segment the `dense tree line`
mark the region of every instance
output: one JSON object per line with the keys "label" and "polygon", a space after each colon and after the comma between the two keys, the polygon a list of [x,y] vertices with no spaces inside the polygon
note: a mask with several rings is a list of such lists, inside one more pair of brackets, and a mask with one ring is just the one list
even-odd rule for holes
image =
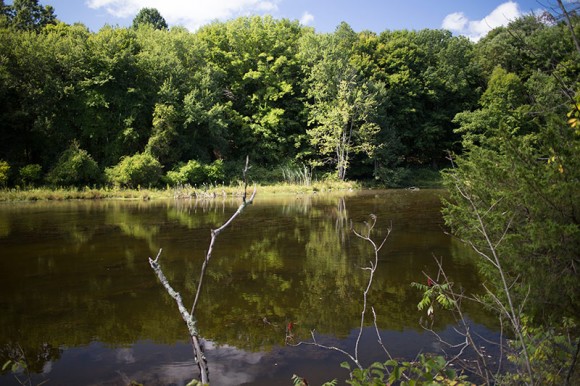
{"label": "dense tree line", "polygon": [[[485,79],[474,61],[474,44],[441,30],[367,32],[356,33],[344,22],[332,34],[319,34],[297,22],[266,17],[245,17],[223,23],[211,23],[193,34],[182,28],[169,29],[158,11],[144,8],[135,18],[132,28],[105,27],[94,34],[81,24],[69,25],[57,21],[52,9],[29,0],[16,2],[3,13],[0,35],[1,56],[0,69],[1,82],[0,157],[11,168],[7,184],[49,183],[53,185],[80,185],[113,182],[127,186],[179,181],[168,179],[168,172],[178,173],[192,160],[200,167],[180,179],[196,180],[195,174],[205,174],[200,168],[221,160],[222,174],[248,154],[255,164],[272,170],[281,165],[308,165],[323,173],[335,174],[340,178],[375,178],[394,182],[394,171],[405,166],[441,163],[445,150],[456,147],[453,118],[456,113],[474,107]],[[141,166],[141,178],[133,177],[130,165]]]}
{"label": "dense tree line", "polygon": [[[571,79],[579,73],[565,37],[569,32],[564,23],[530,16],[493,31],[478,44],[444,30],[355,32],[344,22],[331,34],[321,34],[294,21],[264,17],[246,17],[207,25],[194,33],[179,27],[170,28],[156,9],[142,9],[128,28],[106,26],[94,33],[81,24],[69,25],[59,22],[52,7],[42,7],[36,0],[21,0],[8,7],[1,3],[0,40],[0,152],[6,185],[98,185],[106,183],[127,186],[204,182],[230,178],[229,170],[248,154],[256,166],[275,171],[280,166],[305,165],[340,179],[374,179],[388,185],[396,184],[409,166],[446,167],[446,151],[461,151],[460,120],[453,120],[458,112],[475,111],[496,66],[534,79],[538,88],[544,87],[540,74],[570,61],[566,76]],[[522,41],[520,33],[532,38]]]}

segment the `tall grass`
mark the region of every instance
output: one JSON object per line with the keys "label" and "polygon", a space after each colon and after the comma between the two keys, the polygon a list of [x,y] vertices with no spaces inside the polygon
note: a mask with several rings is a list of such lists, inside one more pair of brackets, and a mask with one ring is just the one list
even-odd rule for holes
{"label": "tall grass", "polygon": [[[233,183],[229,185],[210,184],[197,187],[186,185],[181,185],[173,187],[168,186],[162,189],[131,189],[109,188],[59,188],[55,189],[43,188],[34,188],[26,189],[20,188],[0,189],[0,202],[19,201],[41,201],[84,200],[117,199],[144,200],[157,199],[201,198],[208,199],[217,197],[234,196],[242,196],[244,187],[242,183]],[[361,188],[357,182],[345,182],[328,180],[322,181],[309,181],[308,186],[305,179],[300,179],[297,183],[257,184],[259,195],[308,194],[355,190]]]}
{"label": "tall grass", "polygon": [[284,181],[288,184],[296,185],[311,186],[312,182],[312,172],[310,168],[306,165],[302,165],[302,167],[289,167],[291,166],[282,167],[281,169]]}

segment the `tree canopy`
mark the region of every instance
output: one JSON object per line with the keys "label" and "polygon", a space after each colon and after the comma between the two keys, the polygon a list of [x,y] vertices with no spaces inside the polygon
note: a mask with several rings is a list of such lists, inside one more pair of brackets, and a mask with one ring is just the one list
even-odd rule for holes
{"label": "tree canopy", "polygon": [[[557,86],[540,75],[556,69],[563,82],[578,76],[578,62],[568,54],[574,50],[565,21],[546,22],[531,15],[495,30],[477,44],[443,30],[356,32],[344,22],[333,33],[321,34],[294,21],[255,16],[211,23],[192,33],[180,27],[170,28],[155,8],[144,8],[135,16],[132,28],[106,27],[93,33],[81,24],[69,25],[59,22],[52,8],[31,0],[21,0],[2,8],[6,21],[0,24],[0,101],[3,107],[0,113],[0,159],[11,166],[6,185],[18,184],[18,170],[28,165],[41,165],[40,183],[51,181],[45,178],[73,143],[88,154],[102,173],[125,158],[147,153],[160,162],[164,175],[158,183],[167,183],[166,174],[193,160],[205,165],[221,159],[226,171],[249,155],[257,165],[271,170],[288,165],[306,165],[318,175],[335,176],[340,179],[364,179],[388,186],[399,186],[403,168],[446,166],[447,151],[462,152],[465,132],[457,129],[466,122],[454,116],[465,111],[485,115],[477,109],[490,95],[483,93],[496,65],[541,89]],[[551,103],[549,94],[537,95]],[[104,178],[97,183],[115,183]]]}

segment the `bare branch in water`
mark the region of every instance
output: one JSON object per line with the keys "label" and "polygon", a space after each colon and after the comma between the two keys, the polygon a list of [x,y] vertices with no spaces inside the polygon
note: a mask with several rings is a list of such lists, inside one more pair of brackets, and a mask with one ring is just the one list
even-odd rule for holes
{"label": "bare branch in water", "polygon": [[191,338],[194,356],[196,362],[199,368],[201,381],[202,384],[209,384],[209,371],[204,353],[200,341],[200,335],[197,326],[197,321],[195,317],[195,312],[200,296],[206,271],[210,260],[212,256],[213,249],[218,235],[225,229],[241,214],[245,207],[252,204],[257,191],[256,185],[248,201],[246,193],[248,184],[247,179],[247,173],[249,169],[249,158],[246,158],[246,164],[243,171],[244,185],[244,191],[241,204],[233,215],[217,229],[211,230],[211,240],[203,263],[193,304],[189,312],[184,305],[181,295],[173,289],[163,272],[159,262],[162,250],[160,249],[155,259],[149,258],[150,265],[167,292],[175,301],[182,318],[186,324]]}

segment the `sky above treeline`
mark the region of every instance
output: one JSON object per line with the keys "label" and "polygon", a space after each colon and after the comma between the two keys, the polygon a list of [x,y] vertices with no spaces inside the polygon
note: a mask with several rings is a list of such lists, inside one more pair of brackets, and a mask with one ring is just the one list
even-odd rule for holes
{"label": "sky above treeline", "polygon": [[70,24],[80,22],[95,32],[105,25],[129,26],[137,12],[142,8],[156,8],[165,19],[170,26],[183,26],[193,31],[206,24],[216,20],[225,21],[239,16],[258,15],[271,15],[276,18],[287,18],[315,28],[320,33],[333,32],[340,22],[345,21],[356,31],[369,30],[379,33],[386,30],[397,30],[404,29],[417,30],[427,28],[433,29],[444,28],[450,30],[456,35],[465,35],[476,42],[491,29],[508,23],[519,16],[533,12],[538,14],[547,7],[556,7],[556,0],[516,0],[512,1],[500,0],[43,0],[39,0],[40,4],[53,6],[58,19]]}

